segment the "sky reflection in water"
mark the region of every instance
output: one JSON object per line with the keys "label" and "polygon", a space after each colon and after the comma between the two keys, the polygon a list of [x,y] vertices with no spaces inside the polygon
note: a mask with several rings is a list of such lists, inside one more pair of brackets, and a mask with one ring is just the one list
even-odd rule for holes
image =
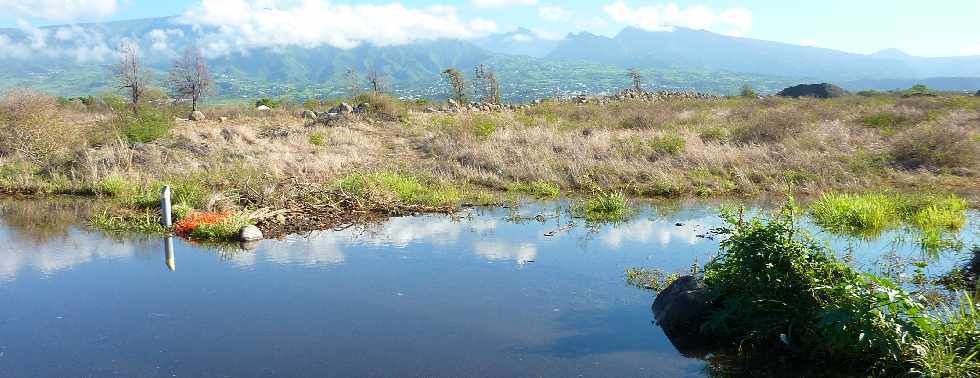
{"label": "sky reflection in water", "polygon": [[[253,251],[214,249],[173,238],[173,253],[167,256],[165,239],[116,240],[70,226],[41,228],[21,218],[36,211],[16,211],[8,203],[0,223],[0,320],[0,376],[133,375],[150,376],[363,375],[490,376],[533,375],[642,376],[701,376],[704,362],[681,357],[652,321],[649,308],[653,295],[625,285],[622,271],[629,267],[653,267],[680,272],[711,257],[719,242],[703,237],[709,229],[722,225],[714,205],[695,205],[645,210],[642,215],[624,224],[574,228],[545,237],[570,221],[551,204],[529,206],[519,212],[524,216],[545,215],[544,222],[521,218],[519,223],[507,209],[475,210],[459,218],[437,215],[393,219],[382,224],[261,242]],[[874,253],[857,254],[858,263],[873,266],[880,252],[893,249],[886,240],[857,244],[858,249]],[[962,237],[975,241],[975,213]],[[855,241],[836,237],[831,245],[842,250]],[[937,265],[952,265],[957,257],[943,257]],[[916,254],[908,245],[901,253]]]}

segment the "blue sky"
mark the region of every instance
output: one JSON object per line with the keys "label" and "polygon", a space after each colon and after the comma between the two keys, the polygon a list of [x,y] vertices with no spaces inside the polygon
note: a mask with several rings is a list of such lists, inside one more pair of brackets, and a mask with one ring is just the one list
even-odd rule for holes
{"label": "blue sky", "polygon": [[[459,22],[438,30],[444,31],[468,28],[472,35],[494,31],[506,31],[522,25],[531,28],[542,36],[556,38],[569,32],[586,31],[612,36],[628,24],[654,30],[667,29],[672,26],[691,26],[733,35],[863,53],[894,47],[915,55],[930,56],[980,55],[980,0],[867,0],[855,1],[833,0],[816,1],[752,0],[646,1],[614,0],[584,1],[520,0],[403,0],[397,2],[407,9],[425,12],[436,7],[438,17],[443,17],[447,5]],[[0,27],[38,26],[88,21],[100,21],[177,15],[209,5],[215,10],[234,8],[234,4],[248,3],[256,9],[290,9],[314,3],[325,6],[393,4],[397,1],[303,0],[179,0],[157,1],[135,0],[0,0],[0,9],[8,10],[0,17]],[[357,12],[371,20],[370,11]],[[330,17],[322,17],[322,22],[330,22]],[[425,19],[430,23],[439,20]]]}

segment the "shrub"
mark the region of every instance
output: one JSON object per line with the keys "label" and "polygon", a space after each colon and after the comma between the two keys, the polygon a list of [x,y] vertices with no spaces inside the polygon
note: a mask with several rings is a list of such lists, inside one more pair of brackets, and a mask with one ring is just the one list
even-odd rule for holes
{"label": "shrub", "polygon": [[475,134],[479,137],[488,137],[494,133],[498,129],[493,119],[488,117],[479,117],[474,120],[474,130]]}
{"label": "shrub", "polygon": [[662,136],[656,136],[648,140],[648,144],[655,153],[662,154],[676,154],[682,152],[684,149],[686,144],[686,140],[676,135],[666,135]]}
{"label": "shrub", "polygon": [[743,85],[740,91],[740,95],[741,97],[750,98],[756,98],[759,96],[757,92],[750,86],[748,84],[744,84],[746,85]]}
{"label": "shrub", "polygon": [[947,124],[930,124],[909,129],[897,135],[891,144],[891,154],[896,164],[907,169],[923,168],[938,169],[975,168],[980,158],[976,151],[980,150],[980,141],[973,137],[967,129]]}
{"label": "shrub", "polygon": [[174,125],[173,115],[166,111],[151,107],[142,107],[139,112],[139,116],[133,116],[126,113],[117,114],[117,128],[128,141],[132,143],[147,143],[167,136],[170,130]]}
{"label": "shrub", "polygon": [[797,134],[803,131],[806,121],[805,115],[796,108],[788,107],[763,110],[757,113],[744,115],[747,118],[742,125],[734,129],[733,136],[739,141],[744,143],[761,142],[779,142],[789,136]]}
{"label": "shrub", "polygon": [[774,352],[793,355],[814,361],[833,360],[840,364],[870,367],[864,374],[891,376],[905,372],[931,376],[948,376],[940,373],[953,368],[955,372],[976,371],[978,309],[967,299],[960,312],[951,316],[935,316],[926,311],[920,296],[905,291],[890,281],[867,274],[860,274],[835,258],[834,254],[797,227],[794,218],[797,211],[790,201],[780,214],[767,219],[756,218],[745,220],[730,210],[723,213],[727,226],[715,230],[722,238],[719,254],[704,267],[703,280],[714,308],[700,329],[725,345],[737,347],[740,353],[753,354],[762,359],[772,358]]}
{"label": "shrub", "polygon": [[309,143],[316,146],[322,146],[324,142],[324,138],[322,134],[318,132],[313,132],[309,137]]}
{"label": "shrub", "polygon": [[720,127],[709,127],[704,129],[699,133],[699,137],[704,141],[710,141],[723,142],[729,140],[729,132],[727,129]]}
{"label": "shrub", "polygon": [[32,90],[22,89],[13,89],[4,94],[0,101],[0,156],[12,152],[16,152],[34,164],[41,165],[48,163],[49,158],[63,148],[65,139],[71,135],[65,135],[69,131],[62,118],[55,98]]}

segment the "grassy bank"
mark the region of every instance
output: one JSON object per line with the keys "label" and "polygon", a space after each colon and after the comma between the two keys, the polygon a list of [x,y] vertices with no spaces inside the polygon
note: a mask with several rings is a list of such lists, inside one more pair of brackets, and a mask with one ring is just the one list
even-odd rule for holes
{"label": "grassy bank", "polygon": [[[832,374],[828,368],[840,375],[968,377],[980,374],[980,309],[968,294],[960,294],[957,305],[933,307],[922,293],[909,291],[885,278],[857,271],[835,257],[825,244],[814,239],[798,226],[796,216],[802,212],[791,203],[772,216],[744,219],[741,212],[729,211],[722,214],[728,225],[714,231],[722,238],[718,254],[701,268],[693,270],[693,276],[700,282],[708,310],[694,321],[693,334],[705,336],[704,341],[738,371],[739,366],[751,367],[755,375],[767,370],[781,376],[789,367],[823,366],[821,374]],[[677,276],[653,270],[631,270],[627,272],[628,283],[660,291]]]}
{"label": "grassy bank", "polygon": [[565,195],[588,197],[604,192],[606,201],[580,206],[582,218],[622,217],[616,211],[628,197],[751,195],[778,192],[861,191],[884,188],[974,193],[979,192],[980,98],[954,95],[906,98],[895,95],[855,96],[827,100],[766,98],[671,99],[658,102],[618,101],[602,105],[547,102],[516,110],[497,112],[425,113],[423,104],[370,95],[350,101],[368,103],[367,112],[321,123],[299,117],[307,106],[324,110],[337,102],[330,101],[301,105],[284,103],[269,111],[257,111],[249,104],[205,108],[208,121],[181,121],[187,109],[144,107],[136,117],[112,101],[96,101],[92,107],[58,103],[52,98],[28,91],[13,91],[0,100],[0,193],[75,194],[113,198],[120,209],[149,212],[160,185],[171,185],[190,207],[201,211],[286,210],[284,198],[298,208],[297,198],[320,201],[309,192],[335,193],[362,185],[377,189],[370,193],[385,200],[353,203],[399,204],[396,208],[448,208],[470,203],[502,203],[517,195],[550,198]]}

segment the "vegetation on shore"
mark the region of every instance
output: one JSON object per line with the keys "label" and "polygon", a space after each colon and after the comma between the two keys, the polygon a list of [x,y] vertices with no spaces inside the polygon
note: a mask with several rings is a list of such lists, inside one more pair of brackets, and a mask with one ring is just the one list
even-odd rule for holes
{"label": "vegetation on shore", "polygon": [[[187,204],[197,210],[217,212],[267,208],[286,210],[267,198],[288,196],[280,192],[302,186],[330,193],[332,184],[357,176],[386,191],[402,205],[447,208],[473,203],[501,203],[510,193],[549,199],[562,194],[594,198],[583,202],[581,216],[597,209],[622,207],[627,197],[747,195],[771,192],[861,191],[884,188],[907,190],[935,186],[973,196],[978,188],[980,99],[966,96],[906,97],[890,94],[845,97],[827,100],[737,97],[706,99],[670,99],[654,102],[628,100],[582,104],[549,101],[511,111],[487,112],[424,112],[438,104],[398,100],[376,93],[361,94],[353,103],[367,103],[367,113],[348,115],[329,122],[311,122],[300,117],[303,106],[269,99],[274,108],[261,112],[249,104],[200,108],[208,120],[195,122],[183,120],[190,108],[152,105],[161,96],[148,89],[137,112],[133,113],[124,100],[113,96],[65,102],[34,92],[14,89],[0,100],[0,192],[27,194],[78,194],[113,198],[115,220],[129,211],[145,211],[154,205],[159,187],[166,183],[188,197]],[[322,112],[339,101],[314,101],[305,105]]]}
{"label": "vegetation on shore", "polygon": [[[841,261],[822,243],[815,240],[797,225],[796,216],[802,212],[790,202],[778,214],[764,218],[743,219],[741,212],[727,211],[722,215],[728,224],[714,232],[723,237],[718,254],[695,275],[702,283],[711,307],[698,332],[709,337],[718,349],[737,356],[736,360],[751,364],[788,358],[798,365],[809,361],[834,361],[837,366],[850,366],[853,374],[928,376],[974,376],[980,372],[980,309],[969,295],[961,294],[959,305],[952,307],[930,308],[921,293],[908,291],[887,279],[856,271]],[[641,286],[656,288],[665,287],[660,282],[671,279],[670,275],[635,271],[627,277],[631,283],[645,276],[655,283]]]}

